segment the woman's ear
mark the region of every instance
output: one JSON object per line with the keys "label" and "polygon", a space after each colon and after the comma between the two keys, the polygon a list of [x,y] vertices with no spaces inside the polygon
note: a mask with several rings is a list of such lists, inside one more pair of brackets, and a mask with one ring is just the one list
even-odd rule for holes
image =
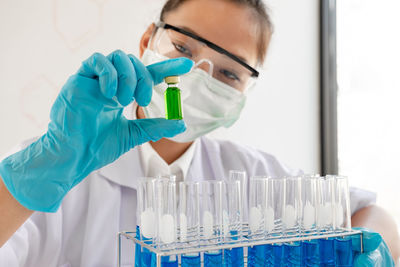
{"label": "woman's ear", "polygon": [[152,36],[155,28],[155,24],[153,22],[147,29],[143,35],[140,41],[140,45],[139,49],[140,55],[141,58],[146,48],[149,47],[150,44],[149,43]]}

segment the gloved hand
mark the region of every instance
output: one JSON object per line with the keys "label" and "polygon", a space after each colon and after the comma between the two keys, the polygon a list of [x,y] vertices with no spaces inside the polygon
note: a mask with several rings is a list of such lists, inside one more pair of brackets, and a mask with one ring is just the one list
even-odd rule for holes
{"label": "gloved hand", "polygon": [[189,72],[194,64],[191,60],[184,58],[173,59],[161,62],[145,67],[138,59],[131,55],[127,55],[121,51],[115,51],[107,57],[96,53],[86,60],[76,74],[70,77],[62,89],[51,109],[50,120],[47,132],[40,138],[25,149],[10,156],[0,163],[0,175],[9,191],[16,199],[20,203],[28,209],[47,212],[55,212],[60,205],[63,198],[69,190],[92,172],[112,162],[135,146],[150,141],[156,141],[164,137],[172,137],[184,131],[186,127],[183,121],[173,120],[169,121],[161,118],[154,119],[128,120],[122,115],[123,107],[135,100],[141,106],[145,106],[150,103],[153,85],[160,83],[165,76],[180,75]]}
{"label": "gloved hand", "polygon": [[395,267],[394,262],[389,249],[379,233],[373,232],[371,230],[364,228],[353,228],[356,230],[361,230],[363,233],[362,244],[363,242],[363,253],[360,252],[360,238],[357,236],[353,237],[352,242],[354,251],[357,251],[356,255],[354,259],[354,266],[357,267]]}

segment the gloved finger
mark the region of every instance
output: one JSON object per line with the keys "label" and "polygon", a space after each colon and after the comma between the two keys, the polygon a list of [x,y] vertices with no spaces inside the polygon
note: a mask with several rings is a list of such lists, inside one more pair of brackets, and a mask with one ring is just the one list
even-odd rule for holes
{"label": "gloved finger", "polygon": [[163,78],[168,76],[177,75],[181,75],[186,73],[190,71],[193,66],[194,62],[189,59],[185,58],[180,58],[172,59],[160,62],[150,65],[146,67],[142,62],[133,55],[128,55],[132,62],[136,71],[137,79],[138,83],[134,95],[137,103],[141,106],[146,106],[150,103],[152,94],[152,89],[153,85],[162,82]]}
{"label": "gloved finger", "polygon": [[370,255],[374,253],[373,252],[369,253],[364,253],[359,255],[355,257],[353,264],[356,267],[372,267],[376,266],[376,261],[374,260],[376,257],[376,255]]}
{"label": "gloved finger", "polygon": [[99,53],[95,53],[81,64],[82,65],[76,74],[91,78],[98,78],[99,80],[100,90],[104,96],[110,99],[115,96],[117,90],[118,80],[117,72],[114,67],[112,63],[103,55]]}
{"label": "gloved finger", "polygon": [[186,126],[183,120],[168,120],[161,118],[157,118],[153,119],[143,119],[131,120],[129,121],[130,137],[130,141],[131,147],[150,141],[156,141],[160,139],[165,137],[169,138],[181,133],[186,130]]}
{"label": "gloved finger", "polygon": [[114,66],[117,72],[118,81],[118,85],[116,95],[118,100],[121,105],[125,106],[132,102],[134,93],[137,83],[137,78],[135,70],[128,56],[124,52],[120,50],[116,50],[109,55],[107,57]]}
{"label": "gloved finger", "polygon": [[[353,228],[356,230],[361,230],[362,232],[362,238],[363,252],[365,253],[373,251],[377,249],[381,243],[382,242],[382,238],[380,234],[365,228]],[[352,244],[353,250],[360,252],[361,244],[361,238],[357,235],[352,237]]]}
{"label": "gloved finger", "polygon": [[161,83],[164,78],[168,76],[181,75],[182,75],[189,72],[192,68],[194,64],[195,63],[191,60],[187,58],[183,57],[179,58],[177,58],[171,59],[153,64],[147,66],[147,68],[151,74],[152,75],[154,84],[158,84]]}
{"label": "gloved finger", "polygon": [[137,79],[137,84],[136,88],[134,92],[134,97],[139,106],[146,106],[150,103],[152,95],[153,85],[153,79],[150,73],[145,66],[139,59],[132,55],[128,55],[128,56],[132,63],[134,67],[136,73]]}

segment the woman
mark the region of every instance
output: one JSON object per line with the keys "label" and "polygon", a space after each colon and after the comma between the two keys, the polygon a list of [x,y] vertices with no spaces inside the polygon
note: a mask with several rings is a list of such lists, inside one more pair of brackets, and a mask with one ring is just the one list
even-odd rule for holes
{"label": "woman", "polygon": [[[0,175],[4,183],[0,183],[0,245],[0,266],[114,266],[116,261],[116,233],[123,230],[135,229],[136,191],[138,177],[166,174],[175,174],[179,180],[196,180],[200,177],[226,177],[229,169],[244,169],[249,175],[266,174],[279,177],[299,174],[286,168],[271,155],[226,141],[216,141],[201,136],[221,126],[228,127],[236,121],[245,102],[246,93],[259,74],[254,68],[264,61],[272,30],[270,21],[261,0],[170,0],[164,5],[159,23],[150,25],[140,41],[140,53],[143,63],[133,56],[117,51],[106,57],[97,53],[84,62],[76,75],[71,76],[61,91],[51,110],[51,120],[47,133],[38,139],[28,141],[21,146],[21,151],[6,158],[0,165]],[[353,226],[367,226],[380,232],[391,247],[394,256],[398,241],[394,223],[386,213],[376,206],[365,207],[373,201],[358,191],[352,191]],[[163,116],[160,91],[157,85],[152,93],[152,84],[160,84],[165,76],[186,74],[194,65],[194,70],[183,76],[181,84],[185,122],[156,119]],[[378,234],[365,232],[365,244],[373,244],[356,260],[360,266],[390,261],[390,254],[384,242],[380,242]],[[122,114],[123,108],[134,101],[130,111],[125,110],[133,120],[127,120]],[[123,263],[132,264],[133,259],[126,258]]]}

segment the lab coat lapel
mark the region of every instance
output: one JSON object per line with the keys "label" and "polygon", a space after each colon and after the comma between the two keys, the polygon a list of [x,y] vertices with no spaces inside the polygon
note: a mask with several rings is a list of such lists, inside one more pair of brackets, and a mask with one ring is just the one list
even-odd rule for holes
{"label": "lab coat lapel", "polygon": [[[215,141],[206,137],[201,137],[196,148],[193,159],[188,171],[186,179],[188,181],[216,180],[225,179],[225,174],[224,167],[222,162],[220,148],[218,142]],[[136,147],[123,155],[116,161],[100,169],[99,172],[102,176],[115,183],[124,186],[136,189],[138,186],[139,177],[144,177],[144,172],[139,151]]]}
{"label": "lab coat lapel", "polygon": [[100,169],[99,172],[102,176],[111,181],[122,186],[129,187],[137,190],[139,178],[144,176],[144,172],[142,168],[142,164],[138,149],[135,147],[123,155],[118,159],[114,162]]}

